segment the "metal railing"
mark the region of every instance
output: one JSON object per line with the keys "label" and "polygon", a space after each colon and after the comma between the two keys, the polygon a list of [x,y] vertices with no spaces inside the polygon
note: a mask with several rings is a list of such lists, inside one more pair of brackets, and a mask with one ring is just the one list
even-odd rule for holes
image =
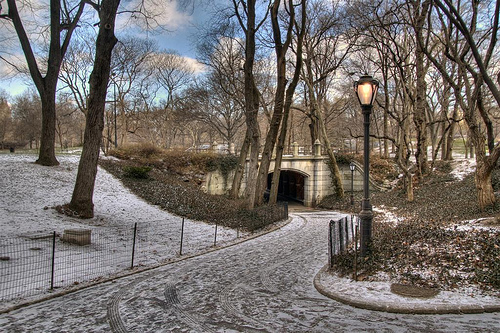
{"label": "metal railing", "polygon": [[336,256],[345,254],[349,251],[354,251],[355,255],[357,252],[359,239],[358,238],[360,221],[358,217],[353,215],[349,215],[337,220],[331,220],[329,224],[329,231],[328,240],[329,244],[328,249],[329,256],[328,257],[329,267],[332,268],[335,262]]}

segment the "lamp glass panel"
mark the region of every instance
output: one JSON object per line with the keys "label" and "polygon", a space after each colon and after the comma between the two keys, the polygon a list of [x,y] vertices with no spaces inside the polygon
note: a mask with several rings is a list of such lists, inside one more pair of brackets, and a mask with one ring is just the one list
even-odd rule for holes
{"label": "lamp glass panel", "polygon": [[370,82],[366,82],[366,83],[359,84],[357,87],[357,92],[361,105],[370,105],[372,102],[373,91],[373,87],[371,83]]}

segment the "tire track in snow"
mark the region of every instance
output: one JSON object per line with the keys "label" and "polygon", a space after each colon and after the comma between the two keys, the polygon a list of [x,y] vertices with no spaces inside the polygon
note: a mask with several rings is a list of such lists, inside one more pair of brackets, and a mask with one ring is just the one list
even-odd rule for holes
{"label": "tire track in snow", "polygon": [[150,274],[135,280],[125,286],[118,291],[110,300],[107,307],[107,315],[111,328],[114,333],[129,333],[120,315],[119,310],[119,304],[124,295],[130,292],[137,284],[150,278],[155,274]]}
{"label": "tire track in snow", "polygon": [[[244,281],[253,281],[259,278],[264,288],[273,293],[279,293],[280,290],[273,281],[271,276],[275,272],[277,268],[293,260],[295,256],[294,254],[289,254],[282,258],[273,259],[278,263],[273,264],[263,271],[253,274],[246,275],[228,286],[222,289],[219,295],[219,300],[223,309],[227,311],[228,314],[243,319],[248,324],[255,326],[254,328],[245,327],[250,332],[268,332],[265,328],[267,325],[261,321],[238,310],[233,304],[231,295],[234,294],[237,289],[247,289],[248,284]],[[303,216],[297,214],[293,214],[302,220],[299,227],[289,231],[286,231],[277,237],[265,241],[265,243],[275,242],[275,241],[284,237],[288,237],[292,234],[298,234],[307,226],[307,219]],[[307,248],[307,244],[305,244],[304,248]]]}
{"label": "tire track in snow", "polygon": [[[294,251],[294,254],[290,254],[280,259],[278,263],[272,265],[260,273],[260,279],[264,287],[269,291],[275,293],[279,292],[279,289],[273,281],[272,276],[275,272],[277,268],[288,263],[293,260],[296,256],[297,251]],[[323,218],[328,216],[331,220],[332,214],[329,212],[318,212],[316,213],[310,213],[306,216],[309,218]],[[307,223],[307,218],[300,214],[293,214],[299,217],[303,220],[302,226],[294,231],[294,233],[298,233],[302,231]],[[307,250],[310,247],[309,244],[305,244],[298,250],[301,251]]]}
{"label": "tire track in snow", "polygon": [[[240,278],[230,285],[223,289],[219,295],[219,300],[222,306],[230,315],[241,318],[249,324],[255,326],[254,328],[248,327],[244,327],[250,332],[268,332],[265,328],[267,325],[254,318],[243,313],[233,306],[231,299],[231,295],[238,289],[247,289],[243,280],[246,278],[251,278],[251,280],[260,279],[265,288],[274,293],[279,292],[279,288],[272,281],[271,275],[276,268],[290,260],[293,259],[293,255],[288,255],[282,260],[263,271]],[[174,310],[175,314],[184,324],[197,331],[206,332],[214,332],[211,328],[207,327],[200,321],[198,316],[194,316],[185,310],[181,305],[175,284],[166,284],[163,295],[165,300],[161,300],[157,298],[151,299],[165,310]],[[119,290],[110,300],[107,311],[108,318],[112,331],[116,333],[128,333],[126,326],[119,312],[119,305],[123,297],[132,292],[133,288],[140,283],[157,276],[153,273],[133,281]],[[307,224],[307,220],[304,216],[296,214],[291,214],[301,219],[299,226],[289,230],[282,230],[282,233],[263,241],[263,244],[273,242],[284,237],[301,232]],[[316,217],[316,214],[312,215],[307,216]],[[318,214],[319,218],[323,214]]]}

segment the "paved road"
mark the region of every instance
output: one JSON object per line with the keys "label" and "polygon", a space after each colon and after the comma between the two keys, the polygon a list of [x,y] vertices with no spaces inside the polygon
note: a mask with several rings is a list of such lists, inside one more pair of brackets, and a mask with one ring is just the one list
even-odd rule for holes
{"label": "paved road", "polygon": [[328,221],[339,216],[328,212],[295,213],[293,221],[281,230],[233,247],[169,265],[158,269],[87,289],[9,313],[0,316],[0,328],[7,332],[352,332],[500,332],[500,314],[452,315],[403,315],[357,309],[334,301],[319,294],[313,286],[313,277],[326,262],[327,227]]}

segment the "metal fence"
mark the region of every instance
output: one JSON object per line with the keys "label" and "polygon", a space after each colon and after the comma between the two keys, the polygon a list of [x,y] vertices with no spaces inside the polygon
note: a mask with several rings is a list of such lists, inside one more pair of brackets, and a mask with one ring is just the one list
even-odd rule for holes
{"label": "metal fence", "polygon": [[[90,244],[83,245],[71,241],[65,235],[54,232],[32,234],[14,238],[0,238],[0,300],[5,301],[46,293],[50,290],[111,277],[116,274],[138,266],[154,266],[165,262],[180,255],[196,253],[222,242],[230,242],[246,234],[240,230],[179,219],[172,228],[172,221],[155,221],[130,224],[116,228],[88,226]],[[282,205],[280,218],[288,219],[288,205]]]}
{"label": "metal fence", "polygon": [[339,255],[347,253],[350,250],[357,253],[359,228],[360,222],[358,216],[350,215],[337,220],[331,220],[329,224],[329,238],[328,236],[329,245],[328,249],[329,255],[329,267],[332,268],[335,262],[335,257]]}

